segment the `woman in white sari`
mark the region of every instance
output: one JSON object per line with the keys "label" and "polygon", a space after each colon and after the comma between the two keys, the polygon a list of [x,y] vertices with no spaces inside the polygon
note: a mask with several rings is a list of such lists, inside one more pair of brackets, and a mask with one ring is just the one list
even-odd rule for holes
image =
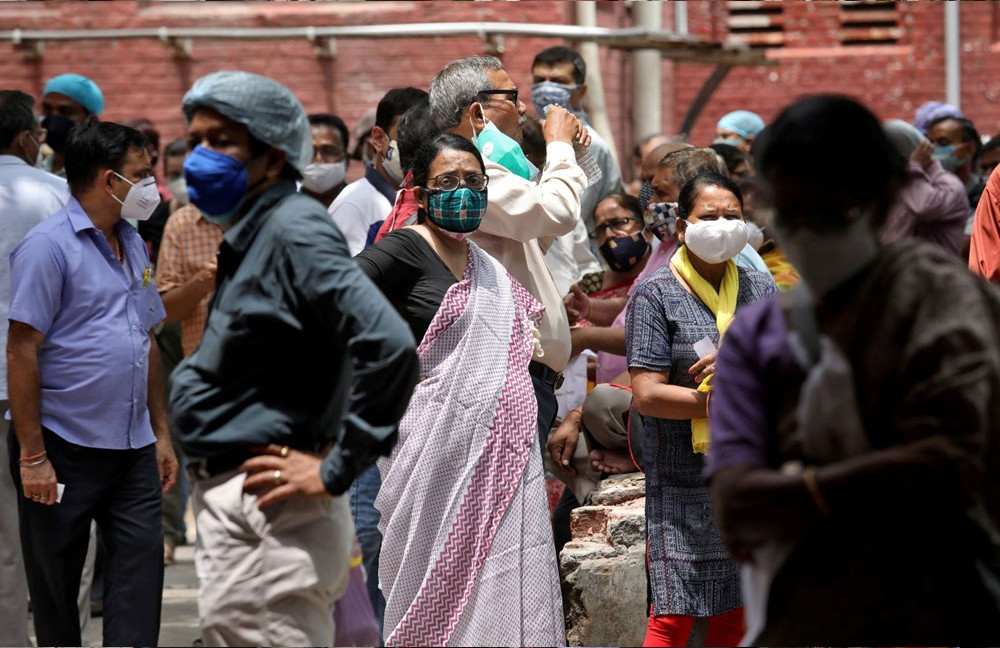
{"label": "woman in white sari", "polygon": [[387,645],[565,645],[564,626],[558,570],[546,505],[541,457],[537,442],[537,407],[527,366],[534,354],[542,306],[496,261],[465,236],[476,229],[486,208],[488,180],[479,151],[465,138],[444,133],[424,144],[414,157],[412,168],[420,210],[417,224],[392,233],[357,257],[359,264],[409,322],[420,342],[421,379],[400,427],[398,442],[390,458],[378,462],[383,484],[376,502],[383,539],[378,577],[386,598],[384,632]]}

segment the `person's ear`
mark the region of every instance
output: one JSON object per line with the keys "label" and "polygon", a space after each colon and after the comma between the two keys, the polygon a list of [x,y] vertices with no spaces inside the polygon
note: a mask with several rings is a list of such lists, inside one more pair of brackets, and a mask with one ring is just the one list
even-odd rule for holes
{"label": "person's ear", "polygon": [[578,87],[576,91],[577,96],[582,108],[582,103],[585,96],[589,87],[587,83],[583,81]]}
{"label": "person's ear", "polygon": [[684,235],[687,225],[687,221],[679,217],[675,219],[677,234],[676,236],[679,244],[684,244]]}
{"label": "person's ear", "polygon": [[480,102],[474,102],[466,109],[466,120],[471,122],[475,132],[473,134],[477,134],[485,128],[486,122],[484,118],[485,116],[485,108]]}
{"label": "person's ear", "polygon": [[383,156],[389,145],[390,138],[389,137],[385,130],[377,126],[373,126],[369,140],[376,156]]}
{"label": "person's ear", "polygon": [[108,196],[116,196],[115,192],[113,182],[117,177],[112,169],[105,169],[98,173],[98,181]]}
{"label": "person's ear", "polygon": [[281,175],[287,160],[287,155],[285,151],[272,147],[266,157],[266,164],[264,174],[268,179],[274,179]]}

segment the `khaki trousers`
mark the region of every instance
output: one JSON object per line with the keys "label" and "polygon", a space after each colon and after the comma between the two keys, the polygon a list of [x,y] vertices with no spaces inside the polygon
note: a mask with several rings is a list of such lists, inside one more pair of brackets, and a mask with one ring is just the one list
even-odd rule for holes
{"label": "khaki trousers", "polygon": [[255,495],[243,492],[245,474],[232,471],[193,484],[193,504],[197,527],[196,568],[200,583],[199,610],[202,638],[206,646],[332,646],[334,641],[333,606],[347,588],[353,531],[348,502],[343,496],[327,500],[294,499],[260,510]]}

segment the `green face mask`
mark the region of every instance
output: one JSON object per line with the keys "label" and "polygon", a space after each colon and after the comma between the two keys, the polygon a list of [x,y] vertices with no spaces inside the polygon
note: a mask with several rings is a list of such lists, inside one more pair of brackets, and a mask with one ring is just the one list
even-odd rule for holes
{"label": "green face mask", "polygon": [[482,131],[472,139],[474,143],[485,158],[505,168],[516,175],[529,181],[538,169],[528,161],[517,141],[500,131],[492,121],[487,121],[484,116],[485,125]]}

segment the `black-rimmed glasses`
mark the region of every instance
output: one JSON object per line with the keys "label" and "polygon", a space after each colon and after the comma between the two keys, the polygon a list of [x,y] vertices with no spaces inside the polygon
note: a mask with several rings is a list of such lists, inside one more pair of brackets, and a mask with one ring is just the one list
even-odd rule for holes
{"label": "black-rimmed glasses", "polygon": [[590,238],[595,239],[601,238],[609,230],[624,234],[627,234],[626,228],[632,223],[636,223],[641,225],[641,222],[634,218],[614,218],[595,227],[589,234]]}
{"label": "black-rimmed glasses", "polygon": [[[439,189],[445,191],[450,191],[458,188],[461,184],[462,178],[454,174],[442,174],[429,179],[434,181],[436,185],[435,189]],[[465,186],[475,191],[481,191],[486,189],[489,180],[488,176],[481,174],[468,174],[464,176]]]}
{"label": "black-rimmed glasses", "polygon": [[482,90],[477,93],[477,97],[484,95],[505,95],[516,107],[519,103],[519,89],[488,89],[486,90]]}

